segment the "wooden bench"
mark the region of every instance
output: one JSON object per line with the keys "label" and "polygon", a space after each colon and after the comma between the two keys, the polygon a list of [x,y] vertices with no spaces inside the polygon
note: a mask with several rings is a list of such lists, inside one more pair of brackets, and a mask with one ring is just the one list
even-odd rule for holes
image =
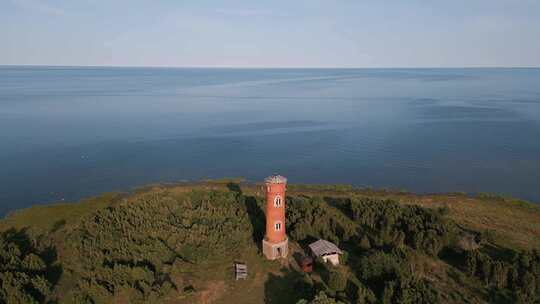
{"label": "wooden bench", "polygon": [[247,277],[247,265],[242,263],[236,263],[234,264],[235,270],[235,276],[236,280],[242,279],[246,279]]}

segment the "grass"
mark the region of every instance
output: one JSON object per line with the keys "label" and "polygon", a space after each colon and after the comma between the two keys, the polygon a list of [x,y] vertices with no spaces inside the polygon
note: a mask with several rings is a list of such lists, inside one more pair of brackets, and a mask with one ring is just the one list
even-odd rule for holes
{"label": "grass", "polygon": [[[348,197],[352,196],[394,199],[402,204],[413,204],[428,208],[447,208],[449,217],[462,227],[478,231],[489,231],[494,237],[494,243],[518,249],[540,249],[540,206],[518,200],[483,194],[478,197],[472,197],[459,193],[447,194],[417,195],[403,191],[360,189],[347,185],[289,185],[287,195],[295,196]],[[196,269],[191,277],[188,285],[192,285],[196,292],[179,293],[169,300],[173,303],[296,303],[294,283],[300,274],[292,270],[284,270],[278,262],[265,261],[255,246],[243,250],[238,256],[232,256],[200,266]],[[236,191],[231,188],[231,183],[239,183],[242,179],[225,179],[190,183],[145,186],[135,190],[129,195],[122,193],[108,193],[76,203],[63,203],[48,205],[39,205],[13,212],[0,222],[0,231],[10,228],[22,229],[27,228],[31,234],[41,234],[78,225],[81,218],[101,209],[121,201],[130,201],[149,191],[157,192],[164,191],[180,194],[196,190],[223,190]],[[462,290],[446,301],[458,303],[470,298],[471,294],[482,294],[481,283],[463,275],[444,262],[425,258],[426,263],[422,268],[426,270],[426,276],[439,283],[439,287],[448,290],[459,290],[462,285],[472,286],[475,290]],[[236,281],[233,276],[232,267],[234,261],[247,262],[249,277],[245,280]],[[241,191],[248,195],[262,196],[264,192],[260,184],[241,184]]]}
{"label": "grass", "polygon": [[[297,303],[293,283],[298,274],[283,269],[279,263],[265,260],[261,255],[256,246],[250,246],[237,255],[214,260],[197,265],[192,269],[184,268],[183,270],[190,273],[188,282],[184,281],[180,286],[191,285],[195,292],[191,293],[180,293],[169,299],[168,303],[212,303],[219,304],[236,303],[240,304],[265,303]],[[248,267],[248,278],[244,280],[234,280],[233,265],[235,261],[246,263]]]}
{"label": "grass", "polygon": [[455,197],[449,197],[442,195],[432,195],[430,196],[417,196],[414,200],[410,201],[403,198],[398,199],[405,204],[415,204],[429,208],[437,208],[446,206],[449,211],[448,216],[463,227],[479,231],[488,231],[494,235],[497,243],[513,248],[526,249],[540,248],[540,208],[529,203],[508,201]]}
{"label": "grass", "polygon": [[99,196],[83,200],[78,203],[61,203],[46,205],[38,205],[23,209],[13,212],[0,222],[0,230],[5,230],[9,228],[22,229],[28,228],[30,233],[44,233],[59,229],[67,225],[73,225],[77,223],[80,218],[95,211],[108,206],[123,196],[119,193],[106,193]]}
{"label": "grass", "polygon": [[501,245],[519,249],[540,249],[540,206],[521,200],[491,195],[483,195],[479,197],[470,197],[461,193],[419,195],[402,191],[359,189],[349,189],[338,186],[326,185],[322,187],[295,185],[288,188],[288,195],[329,196],[341,197],[355,196],[393,199],[403,204],[413,204],[428,208],[438,208],[445,207],[449,210],[448,217],[464,228],[480,231],[488,231],[495,236],[495,240]]}
{"label": "grass", "polygon": [[[287,195],[326,196],[340,197],[353,195],[395,199],[403,204],[414,204],[429,208],[437,208],[446,207],[449,212],[447,216],[463,227],[479,231],[488,231],[495,236],[495,240],[501,245],[521,249],[540,248],[540,206],[520,200],[507,198],[494,195],[482,194],[477,197],[470,197],[462,193],[419,195],[401,191],[362,189],[356,188],[349,185],[303,185],[293,184],[288,186]],[[126,194],[116,193],[107,193],[96,197],[86,199],[77,204],[67,203],[48,205],[38,205],[13,212],[0,222],[0,231],[11,227],[19,229],[30,226],[37,232],[47,232],[64,225],[69,225],[77,222],[80,217],[107,206],[123,198]],[[217,180],[211,180],[200,182],[147,186],[134,190],[135,194],[150,191],[168,191],[181,193],[196,190],[228,190],[231,183],[241,182],[242,178],[229,178]],[[264,193],[261,185],[253,184],[242,184],[242,191],[248,194],[260,196]]]}

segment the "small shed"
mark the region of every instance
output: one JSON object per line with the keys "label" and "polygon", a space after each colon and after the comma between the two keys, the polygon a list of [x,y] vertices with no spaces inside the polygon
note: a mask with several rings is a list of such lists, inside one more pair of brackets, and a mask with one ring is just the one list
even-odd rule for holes
{"label": "small shed", "polygon": [[313,269],[313,258],[309,256],[302,256],[300,259],[300,265],[302,269],[305,273],[311,273]]}
{"label": "small shed", "polygon": [[310,244],[309,247],[311,251],[313,256],[316,258],[320,257],[326,262],[330,261],[334,265],[339,265],[339,256],[342,252],[336,245],[326,240],[321,239],[317,241]]}
{"label": "small shed", "polygon": [[247,277],[247,265],[243,263],[236,263],[234,264],[235,272],[235,279],[237,280],[242,279],[246,279]]}

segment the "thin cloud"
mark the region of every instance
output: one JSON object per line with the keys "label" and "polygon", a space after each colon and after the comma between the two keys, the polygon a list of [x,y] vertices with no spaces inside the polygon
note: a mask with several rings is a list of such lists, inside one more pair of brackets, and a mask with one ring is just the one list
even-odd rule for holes
{"label": "thin cloud", "polygon": [[232,9],[224,8],[222,9],[218,9],[217,8],[216,13],[229,16],[245,17],[264,16],[269,16],[274,15],[271,10],[253,9]]}
{"label": "thin cloud", "polygon": [[66,13],[63,10],[45,3],[43,2],[45,1],[35,0],[11,0],[12,3],[22,9],[34,11],[41,13],[49,14],[54,15],[63,15]]}

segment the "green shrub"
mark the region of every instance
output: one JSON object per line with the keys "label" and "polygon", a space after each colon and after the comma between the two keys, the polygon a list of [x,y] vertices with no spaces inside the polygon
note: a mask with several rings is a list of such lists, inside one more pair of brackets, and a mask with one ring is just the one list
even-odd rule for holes
{"label": "green shrub", "polygon": [[137,289],[141,295],[139,301],[160,298],[164,290],[174,286],[168,277],[171,268],[183,265],[195,265],[201,262],[232,255],[252,244],[252,234],[251,225],[242,197],[230,192],[207,191],[189,193],[179,197],[164,193],[153,193],[141,196],[133,202],[124,202],[99,211],[86,219],[80,224],[80,228],[70,235],[69,241],[75,248],[74,255],[65,265],[66,269],[78,273],[77,288],[82,298],[94,299],[113,295],[123,289]]}
{"label": "green shrub", "polygon": [[329,273],[328,285],[330,289],[331,289],[337,292],[345,290],[347,284],[348,276],[346,272],[340,267],[336,267],[338,268],[331,269]]}
{"label": "green shrub", "polygon": [[57,272],[56,268],[53,264],[55,260],[50,260],[46,263],[44,258],[46,254],[45,250],[41,250],[34,246],[35,241],[30,238],[23,229],[19,231],[12,229],[0,233],[0,303],[37,303],[44,302],[51,291],[53,284],[49,279],[53,274]]}

